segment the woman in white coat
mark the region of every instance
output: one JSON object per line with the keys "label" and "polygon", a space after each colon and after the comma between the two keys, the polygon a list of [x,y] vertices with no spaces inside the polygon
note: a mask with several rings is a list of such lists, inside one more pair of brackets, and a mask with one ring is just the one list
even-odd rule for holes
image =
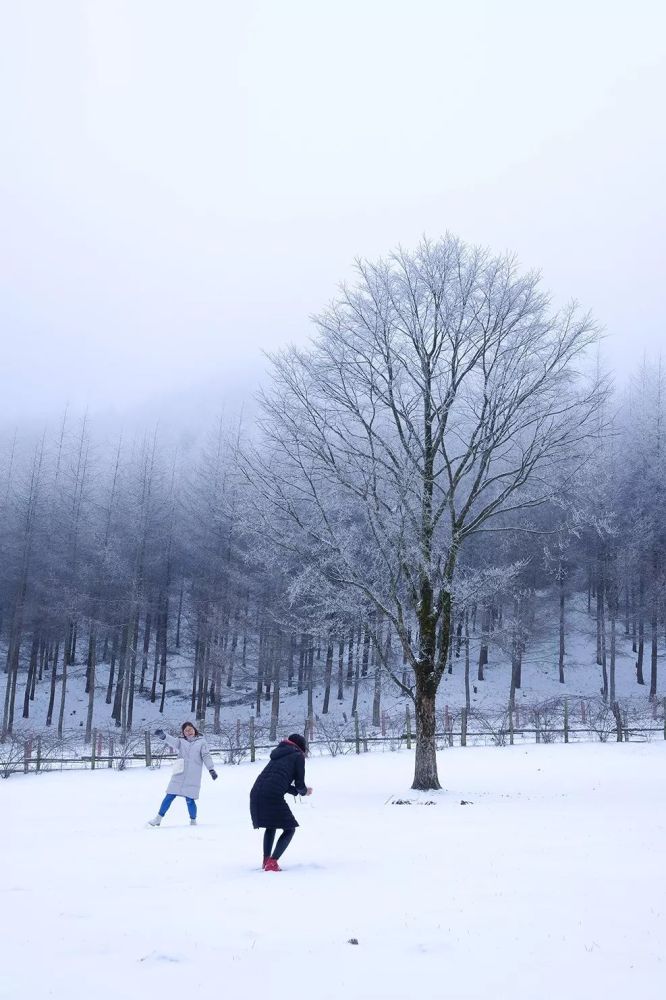
{"label": "woman in white coat", "polygon": [[170,737],[162,729],[155,730],[155,735],[165,740],[168,745],[178,753],[178,757],[173,766],[173,774],[168,786],[165,797],[156,816],[149,822],[151,826],[159,826],[175,797],[180,796],[185,797],[191,825],[196,825],[197,810],[196,799],[199,797],[203,766],[206,766],[213,780],[217,779],[213,761],[204,738],[192,723],[186,722],[181,727],[182,737]]}

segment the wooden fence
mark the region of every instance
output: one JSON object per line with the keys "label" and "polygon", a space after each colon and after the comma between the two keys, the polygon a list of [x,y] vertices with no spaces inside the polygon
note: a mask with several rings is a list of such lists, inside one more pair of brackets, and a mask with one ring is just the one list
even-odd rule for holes
{"label": "wooden fence", "polygon": [[[493,714],[463,708],[454,713],[447,705],[438,717],[441,727],[436,734],[438,748],[490,745],[502,746],[530,742],[537,743],[607,741],[630,742],[666,738],[666,701],[661,702],[663,721],[659,720],[656,703],[652,704],[652,719],[630,719],[628,708],[580,698],[575,704],[576,718],[568,699],[546,702],[528,707],[518,706]],[[147,732],[120,735],[116,732],[95,730],[90,744],[82,746],[79,739],[55,739],[43,733],[22,737],[13,736],[0,746],[0,777],[8,778],[12,774],[71,769],[125,768],[131,766],[158,767],[176,756]],[[372,749],[395,751],[403,747],[411,750],[415,739],[410,707],[401,715],[382,713],[380,726],[372,726],[357,716],[350,720],[333,722],[316,717],[306,718],[303,728],[313,752],[332,755],[368,752]],[[207,734],[213,757],[221,763],[234,764],[246,759],[252,761],[276,744],[267,727],[251,717],[245,722],[238,719],[219,733]]]}

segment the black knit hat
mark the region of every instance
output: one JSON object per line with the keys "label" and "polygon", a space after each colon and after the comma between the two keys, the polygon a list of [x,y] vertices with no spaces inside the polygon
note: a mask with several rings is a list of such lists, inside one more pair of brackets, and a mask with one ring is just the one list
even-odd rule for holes
{"label": "black knit hat", "polygon": [[305,738],[301,734],[295,733],[288,736],[288,741],[296,745],[305,755],[307,752],[307,744]]}

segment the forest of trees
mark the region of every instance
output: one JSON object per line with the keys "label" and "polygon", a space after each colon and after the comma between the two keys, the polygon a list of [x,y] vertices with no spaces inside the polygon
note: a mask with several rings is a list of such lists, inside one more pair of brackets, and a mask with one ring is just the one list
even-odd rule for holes
{"label": "forest of trees", "polygon": [[[382,676],[415,701],[418,727],[419,694],[434,701],[438,681],[453,656],[467,663],[466,683],[481,683],[491,630],[510,664],[506,697],[516,697],[537,594],[550,596],[562,684],[572,599],[584,600],[597,630],[596,656],[590,663],[606,701],[615,701],[616,637],[631,636],[637,691],[654,700],[659,692],[658,657],[664,641],[666,509],[664,504],[666,385],[660,362],[643,362],[619,388],[609,391],[592,356],[585,389],[572,399],[573,375],[594,340],[592,325],[573,310],[553,317],[534,276],[520,277],[508,260],[481,259],[459,244],[445,242],[378,266],[361,265],[359,283],[317,321],[319,339],[310,350],[287,350],[273,360],[273,381],[265,389],[261,418],[252,425],[222,421],[196,446],[175,448],[162,443],[159,430],[103,441],[90,420],[64,416],[38,438],[5,427],[0,444],[0,648],[3,655],[1,740],[11,734],[19,718],[62,732],[68,725],[68,692],[74,666],[85,667],[86,741],[101,710],[122,733],[132,732],[138,698],[150,700],[163,713],[172,687],[187,688],[195,718],[219,729],[222,706],[253,684],[252,710],[277,720],[284,691],[301,691],[311,712],[314,689],[323,693],[322,714],[339,698],[353,716],[361,677],[375,679],[377,715]],[[457,302],[448,300],[451,262],[444,254],[457,252]],[[421,787],[436,787],[436,777],[423,759]],[[425,550],[414,523],[429,525]],[[441,503],[449,525],[440,529],[435,512]]]}

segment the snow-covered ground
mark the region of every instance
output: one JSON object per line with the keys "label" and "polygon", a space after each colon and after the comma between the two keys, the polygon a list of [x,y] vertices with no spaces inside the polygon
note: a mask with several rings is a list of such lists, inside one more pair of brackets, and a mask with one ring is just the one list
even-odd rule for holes
{"label": "snow-covered ground", "polygon": [[155,813],[169,775],[162,769],[15,776],[0,784],[1,913],[0,998],[119,1000],[205,996],[337,998],[495,998],[499,1000],[653,998],[663,996],[666,880],[666,742],[644,744],[541,745],[446,750],[440,756],[441,793],[410,792],[413,757],[409,752],[310,758],[306,772],[315,794],[295,807],[301,826],[277,875],[260,871],[261,833],[250,829],[247,794],[262,762],[221,768],[218,783],[204,779],[199,826],[190,828],[182,800],[176,800],[161,829],[148,828],[144,822]]}

